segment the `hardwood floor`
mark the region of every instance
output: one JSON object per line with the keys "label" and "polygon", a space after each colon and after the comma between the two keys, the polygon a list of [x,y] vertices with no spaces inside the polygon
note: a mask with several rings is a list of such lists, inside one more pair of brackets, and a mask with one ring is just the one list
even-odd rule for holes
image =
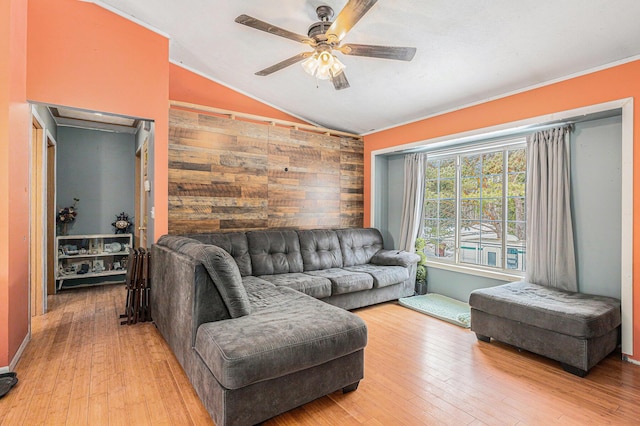
{"label": "hardwood floor", "polygon": [[[401,307],[394,302],[354,311],[369,324],[369,341],[365,354],[365,377],[357,391],[345,395],[337,392],[268,421],[265,425],[416,425],[425,424],[472,425],[493,424],[530,425],[637,424],[640,417],[640,367],[620,361],[620,353],[613,353],[583,379],[564,373],[557,363],[495,342],[489,344],[478,342],[472,332]],[[0,425],[144,425],[205,425],[213,424],[178,363],[153,325],[149,323],[121,327],[118,316],[124,308],[124,286],[115,285],[65,291],[49,298],[50,313],[32,320],[32,338],[16,369],[20,381],[12,391],[0,401]]]}

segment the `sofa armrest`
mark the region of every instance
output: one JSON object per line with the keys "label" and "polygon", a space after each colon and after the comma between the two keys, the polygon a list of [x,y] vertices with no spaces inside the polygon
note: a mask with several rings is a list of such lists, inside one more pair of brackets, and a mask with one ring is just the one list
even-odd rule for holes
{"label": "sofa armrest", "polygon": [[416,264],[421,259],[417,254],[399,250],[379,250],[372,258],[370,262],[372,264],[383,266],[399,266],[408,267]]}

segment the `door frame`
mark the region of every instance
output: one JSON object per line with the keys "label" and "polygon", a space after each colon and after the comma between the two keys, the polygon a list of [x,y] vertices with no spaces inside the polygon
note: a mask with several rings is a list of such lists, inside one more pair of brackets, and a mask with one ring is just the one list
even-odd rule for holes
{"label": "door frame", "polygon": [[[50,162],[55,164],[55,150],[56,141],[52,134],[47,130],[45,123],[33,104],[31,108],[30,145],[30,163],[29,167],[30,173],[30,203],[29,212],[30,216],[29,239],[29,298],[30,302],[29,307],[30,317],[42,315],[47,312],[47,255],[51,237],[50,233],[48,216],[53,216],[56,210],[48,211],[55,208],[55,191],[51,204],[48,199],[48,181],[52,175],[55,181],[55,170],[50,170]],[[54,159],[47,157],[53,151]],[[50,152],[49,145],[55,147]]]}
{"label": "door frame", "polygon": [[148,211],[149,199],[149,180],[148,176],[149,158],[149,137],[147,136],[136,151],[135,158],[135,215],[136,219],[134,237],[136,247],[147,248],[148,237],[147,230],[149,216]]}
{"label": "door frame", "polygon": [[[46,143],[45,154],[46,154],[45,171],[46,180],[45,185],[46,196],[45,213],[44,211],[46,226],[46,267],[45,265],[46,277],[45,286],[47,295],[55,294],[57,290],[56,282],[57,270],[57,265],[55,265],[55,254],[56,246],[55,242],[57,226],[56,219],[57,193],[57,143],[55,139],[47,128],[45,134]],[[47,306],[47,299],[45,295],[45,309]]]}

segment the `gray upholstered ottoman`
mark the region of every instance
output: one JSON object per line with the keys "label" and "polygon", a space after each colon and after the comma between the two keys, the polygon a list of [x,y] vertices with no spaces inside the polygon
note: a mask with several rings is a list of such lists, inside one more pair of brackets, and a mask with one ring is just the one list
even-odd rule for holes
{"label": "gray upholstered ottoman", "polygon": [[471,330],[476,333],[478,340],[489,342],[491,338],[547,357],[559,361],[565,370],[581,377],[585,376],[591,368],[615,349],[617,345],[621,320],[620,301],[614,298],[563,291],[522,281],[478,290],[471,292],[469,303],[471,307]]}

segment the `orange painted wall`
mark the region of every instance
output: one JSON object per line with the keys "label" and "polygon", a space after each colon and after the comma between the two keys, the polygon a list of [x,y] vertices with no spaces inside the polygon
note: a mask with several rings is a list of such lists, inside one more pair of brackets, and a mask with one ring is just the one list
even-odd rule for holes
{"label": "orange painted wall", "polygon": [[0,367],[9,365],[28,333],[29,298],[28,275],[28,262],[29,200],[28,195],[29,163],[28,151],[29,137],[29,109],[26,100],[26,48],[27,26],[27,0],[10,0],[1,2],[0,9],[0,207],[0,279]]}
{"label": "orange painted wall", "polygon": [[[73,0],[28,0],[28,29],[27,72],[21,73],[24,51],[20,49],[25,29],[24,16],[27,0],[7,0],[0,7],[0,109],[0,143],[7,144],[6,140],[19,141],[10,151],[6,145],[0,146],[0,200],[20,209],[28,206],[28,196],[24,186],[28,179],[28,110],[18,94],[26,74],[26,95],[29,100],[155,119],[155,171],[154,193],[156,238],[167,231],[167,192],[168,100],[172,99],[295,121],[299,120],[168,62],[168,43],[166,39],[92,4]],[[373,150],[523,119],[612,100],[640,95],[640,61],[613,68],[371,135],[365,137],[365,223],[369,224],[370,200],[370,154]],[[26,285],[26,240],[20,241],[28,227],[25,219],[9,229],[6,210],[0,214],[0,322],[7,315],[8,321],[0,323],[0,366],[6,365],[4,353],[14,349],[26,324],[23,318],[28,305]],[[640,221],[634,221],[634,271],[640,260]],[[636,308],[634,334],[636,359],[640,359],[640,312]],[[634,177],[635,191],[635,211],[640,212],[640,185],[637,172]],[[636,106],[634,140],[640,140],[640,111]],[[634,280],[635,306],[640,308],[640,277]],[[634,165],[640,171],[640,149],[636,149]],[[15,311],[6,312],[15,299],[19,301]],[[7,169],[12,180],[7,184]],[[7,85],[14,91],[8,94]]]}
{"label": "orange painted wall", "polygon": [[154,205],[155,209],[154,233],[156,238],[167,232],[168,216],[167,194],[168,188],[167,166],[168,156],[168,84],[169,78],[168,39],[93,4],[72,0],[28,0],[28,51],[27,96],[30,101],[62,105],[145,118],[155,121]]}
{"label": "orange painted wall", "polygon": [[175,64],[170,64],[169,71],[170,75],[169,94],[171,100],[186,102],[201,105],[277,119],[285,120],[302,123],[307,123],[299,119],[242,94],[201,76]]}
{"label": "orange painted wall", "polygon": [[632,62],[503,98],[366,136],[364,140],[365,144],[365,224],[370,225],[371,177],[371,151],[492,126],[578,108],[625,98],[634,98],[634,226],[633,230],[634,252],[633,266],[634,274],[634,322],[633,326],[634,344],[634,359],[640,361],[640,273],[638,269],[640,265],[640,146],[635,145],[640,142],[640,106],[637,102],[640,98],[640,61]]}

